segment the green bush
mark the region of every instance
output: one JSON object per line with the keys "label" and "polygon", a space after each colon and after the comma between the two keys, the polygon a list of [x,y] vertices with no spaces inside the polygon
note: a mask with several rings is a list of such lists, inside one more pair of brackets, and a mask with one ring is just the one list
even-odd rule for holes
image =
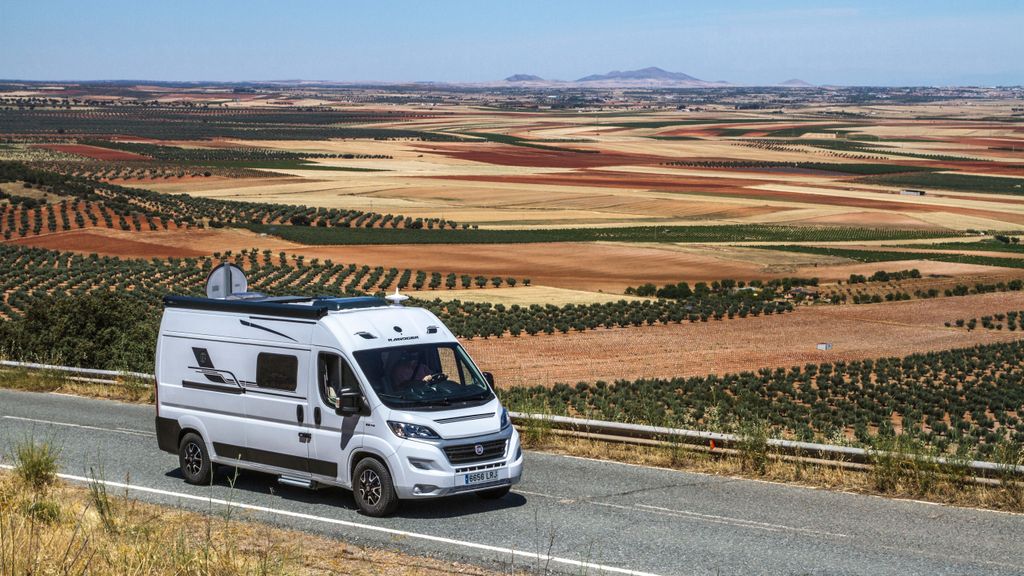
{"label": "green bush", "polygon": [[160,311],[138,300],[112,293],[93,293],[77,295],[42,296],[29,305],[22,317],[0,324],[0,349],[8,353],[17,352],[19,359],[75,366],[116,370],[152,371]]}
{"label": "green bush", "polygon": [[15,473],[18,477],[35,491],[40,491],[56,482],[58,451],[48,442],[37,442],[31,439],[21,441],[14,447]]}

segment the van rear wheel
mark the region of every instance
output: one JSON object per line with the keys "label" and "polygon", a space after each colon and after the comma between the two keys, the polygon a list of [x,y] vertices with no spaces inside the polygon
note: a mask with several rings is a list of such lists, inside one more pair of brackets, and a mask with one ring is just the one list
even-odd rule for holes
{"label": "van rear wheel", "polygon": [[353,494],[357,505],[362,513],[374,517],[382,517],[390,514],[397,509],[399,502],[390,473],[384,464],[374,458],[368,457],[362,460],[356,465],[353,475]]}
{"label": "van rear wheel", "polygon": [[201,485],[210,484],[212,466],[205,442],[199,434],[190,431],[182,437],[178,451],[180,467],[186,483]]}

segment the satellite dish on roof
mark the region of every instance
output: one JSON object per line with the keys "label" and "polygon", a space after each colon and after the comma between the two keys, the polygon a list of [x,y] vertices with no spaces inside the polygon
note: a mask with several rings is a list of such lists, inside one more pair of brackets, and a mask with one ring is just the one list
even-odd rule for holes
{"label": "satellite dish on roof", "polygon": [[238,293],[243,293],[247,291],[247,280],[242,270],[238,266],[225,262],[213,269],[209,275],[206,284],[206,293],[209,298],[213,298],[224,299]]}

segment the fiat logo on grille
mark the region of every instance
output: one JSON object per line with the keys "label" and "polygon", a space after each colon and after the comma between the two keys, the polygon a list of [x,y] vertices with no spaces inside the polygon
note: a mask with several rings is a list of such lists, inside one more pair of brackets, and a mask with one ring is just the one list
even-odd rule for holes
{"label": "fiat logo on grille", "polygon": [[482,445],[478,444],[474,446],[474,451],[477,456],[479,456],[483,455],[484,451],[484,447]]}

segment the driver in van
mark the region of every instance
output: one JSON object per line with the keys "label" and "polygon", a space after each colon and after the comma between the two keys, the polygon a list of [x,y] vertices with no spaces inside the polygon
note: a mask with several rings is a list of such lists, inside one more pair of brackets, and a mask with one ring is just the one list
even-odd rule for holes
{"label": "driver in van", "polygon": [[394,387],[401,389],[408,388],[417,382],[431,382],[433,379],[433,375],[427,365],[420,360],[419,354],[412,351],[403,351],[398,361],[393,368],[391,372],[391,381]]}
{"label": "driver in van", "polygon": [[326,363],[321,362],[321,382],[322,390],[324,391],[326,400],[329,405],[335,408],[339,407],[339,396],[340,390],[337,389],[338,383],[330,378],[329,370]]}

